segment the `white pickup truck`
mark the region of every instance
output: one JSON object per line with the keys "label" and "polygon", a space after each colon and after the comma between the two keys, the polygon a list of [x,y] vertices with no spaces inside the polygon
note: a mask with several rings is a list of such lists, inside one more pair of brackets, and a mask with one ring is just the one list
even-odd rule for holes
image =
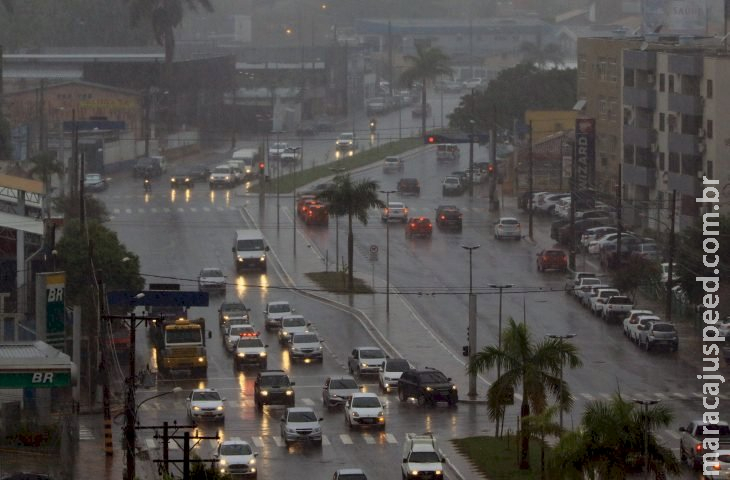
{"label": "white pickup truck", "polygon": [[438,450],[435,437],[432,433],[419,434],[411,433],[407,433],[403,447],[402,464],[402,478],[407,479],[424,479],[443,480],[444,476],[444,467],[445,459],[440,450]]}
{"label": "white pickup truck", "polygon": [[630,297],[623,295],[617,295],[609,298],[604,302],[601,314],[602,319],[607,322],[611,320],[621,319],[626,317],[630,313],[633,308],[633,302]]}
{"label": "white pickup truck", "polygon": [[700,420],[690,421],[687,427],[679,427],[681,433],[680,440],[680,458],[683,463],[687,463],[692,468],[698,470],[702,468],[703,459],[703,455],[710,452],[703,451],[703,440],[711,438],[715,438],[719,439],[719,450],[726,450],[730,448],[730,428],[727,422],[719,422],[715,425],[705,423]]}

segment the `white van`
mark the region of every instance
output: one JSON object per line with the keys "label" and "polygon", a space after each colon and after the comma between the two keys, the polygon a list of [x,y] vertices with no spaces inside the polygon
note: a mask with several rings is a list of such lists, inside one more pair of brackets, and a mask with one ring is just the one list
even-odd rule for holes
{"label": "white van", "polygon": [[232,250],[237,272],[240,272],[245,269],[249,269],[260,270],[264,272],[267,270],[267,263],[266,254],[269,250],[269,247],[265,245],[263,234],[259,230],[253,229],[242,229],[236,231],[234,237],[234,242]]}
{"label": "white van", "polygon": [[243,170],[246,179],[252,177],[255,171],[255,162],[259,152],[257,148],[242,148],[234,151],[231,158],[231,162],[237,162],[237,167]]}

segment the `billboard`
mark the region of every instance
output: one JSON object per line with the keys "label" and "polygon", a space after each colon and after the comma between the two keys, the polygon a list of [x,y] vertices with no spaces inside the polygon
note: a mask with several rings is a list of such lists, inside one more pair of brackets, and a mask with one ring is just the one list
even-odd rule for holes
{"label": "billboard", "polygon": [[578,118],[575,123],[576,151],[576,167],[573,176],[575,182],[575,188],[579,191],[585,191],[593,188],[595,171],[595,119],[589,118]]}
{"label": "billboard", "polygon": [[719,34],[723,31],[724,5],[723,0],[642,0],[641,4],[642,16],[642,30],[643,34],[654,33],[677,35],[708,35]]}

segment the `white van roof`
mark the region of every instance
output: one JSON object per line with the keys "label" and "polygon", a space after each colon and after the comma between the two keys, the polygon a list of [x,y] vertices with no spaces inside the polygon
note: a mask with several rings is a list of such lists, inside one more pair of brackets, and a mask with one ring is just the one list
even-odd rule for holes
{"label": "white van roof", "polygon": [[252,158],[258,154],[258,148],[242,148],[234,151],[231,158],[233,159]]}
{"label": "white van roof", "polygon": [[236,237],[238,240],[257,239],[263,239],[263,235],[261,231],[256,229],[240,229],[236,231]]}

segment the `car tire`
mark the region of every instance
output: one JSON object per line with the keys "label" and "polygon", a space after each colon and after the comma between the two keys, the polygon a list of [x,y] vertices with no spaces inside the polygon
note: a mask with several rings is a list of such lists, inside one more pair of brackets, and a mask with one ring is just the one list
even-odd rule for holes
{"label": "car tire", "polygon": [[408,400],[407,399],[405,392],[402,388],[399,388],[398,391],[398,397],[400,402],[404,402]]}
{"label": "car tire", "polygon": [[425,395],[421,394],[417,397],[417,403],[419,406],[423,406],[426,405],[427,401]]}
{"label": "car tire", "polygon": [[263,409],[263,404],[257,399],[255,399],[255,407],[258,412],[261,412]]}
{"label": "car tire", "polygon": [[354,371],[352,367],[352,365],[348,365],[349,374],[352,375],[354,375]]}

